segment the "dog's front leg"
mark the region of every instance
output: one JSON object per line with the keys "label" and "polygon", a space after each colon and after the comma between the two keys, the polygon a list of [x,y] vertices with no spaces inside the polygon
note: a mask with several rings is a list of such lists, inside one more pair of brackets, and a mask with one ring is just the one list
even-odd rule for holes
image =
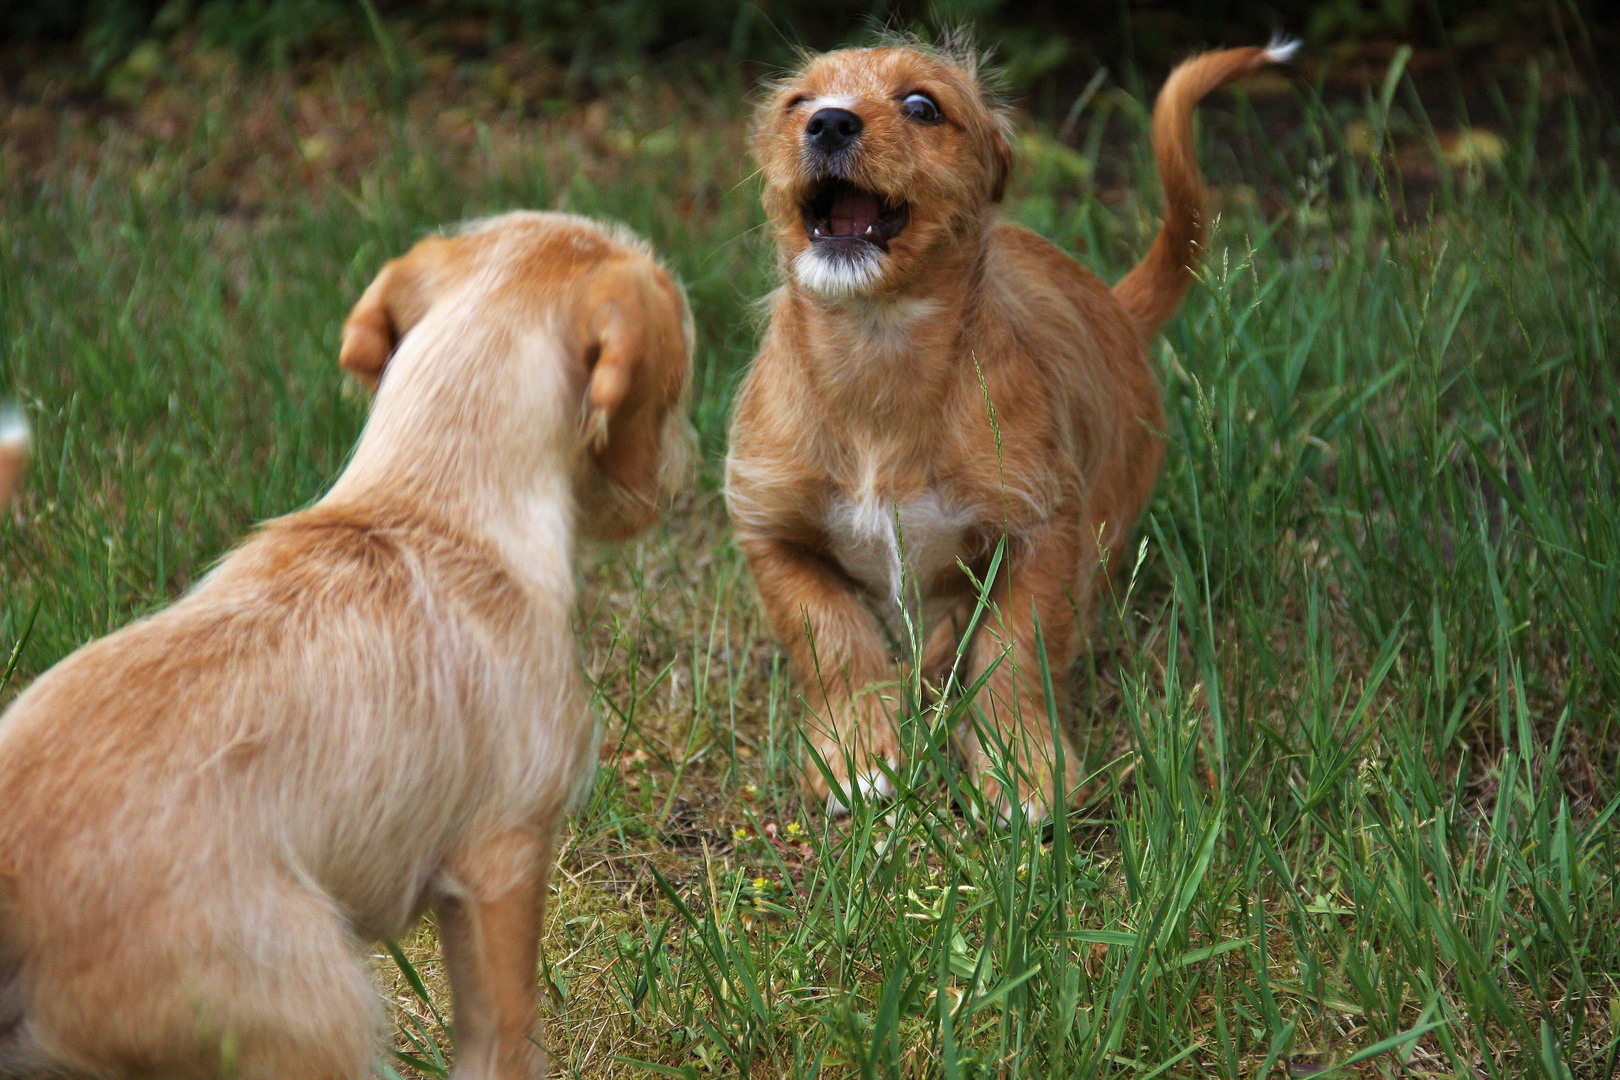
{"label": "dog's front leg", "polygon": [[455,1080],[532,1080],[547,1072],[547,1057],[532,1037],[536,1018],[538,953],[552,845],[550,837],[525,830],[512,830],[451,857],[440,876],[435,908],[453,995],[456,1042]]}
{"label": "dog's front leg", "polygon": [[[1047,713],[1036,627],[1054,688],[1059,714],[1076,649],[1075,614],[1071,596],[1076,580],[1088,580],[1077,573],[1082,545],[1078,528],[1048,526],[1014,544],[1012,564],[991,587],[992,609],[974,635],[971,652],[975,672],[997,665],[977,701],[984,717],[979,730],[970,722],[959,729],[961,747],[971,774],[988,801],[1005,817],[1017,807],[1035,822],[1049,815],[1061,747],[1063,795],[1065,802],[1075,794],[1080,763],[1058,715]],[[1016,786],[1016,801],[1003,791],[1002,776]]]}
{"label": "dog's front leg", "polygon": [[897,673],[878,623],[849,578],[825,558],[796,543],[750,536],[742,541],[768,617],[777,636],[789,653],[791,667],[809,707],[805,733],[810,750],[823,761],[841,791],[834,792],[814,760],[806,760],[802,776],[806,792],[837,814],[849,807],[851,785],[869,797],[893,794],[879,762],[898,768],[898,739],[892,713],[896,703]]}

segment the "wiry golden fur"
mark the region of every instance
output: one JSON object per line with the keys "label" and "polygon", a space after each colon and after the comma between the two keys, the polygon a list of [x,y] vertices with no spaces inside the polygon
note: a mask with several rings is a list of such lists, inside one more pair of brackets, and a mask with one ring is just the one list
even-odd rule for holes
{"label": "wiry golden fur", "polygon": [[[1167,199],[1164,228],[1146,259],[1112,290],[1047,241],[994,216],[1013,164],[1005,115],[980,85],[972,55],[905,44],[825,53],[773,88],[758,110],[755,150],[764,178],[763,199],[784,282],[770,301],[770,327],[736,401],[727,474],[728,509],[772,623],[811,709],[807,735],[843,790],[831,789],[817,767],[805,767],[806,786],[837,812],[855,787],[873,796],[888,793],[881,762],[896,762],[895,688],[901,675],[889,643],[907,635],[903,607],[920,627],[924,663],[935,682],[954,658],[974,590],[959,561],[982,579],[1000,537],[1008,537],[1007,560],[990,593],[997,607],[968,644],[966,680],[996,664],[981,702],[992,730],[1016,750],[1017,793],[1004,793],[988,772],[991,756],[970,727],[956,733],[969,770],[1002,810],[1042,815],[1054,786],[1056,719],[1048,716],[1035,655],[1036,620],[1058,685],[1076,657],[1093,600],[1153,490],[1163,457],[1163,411],[1146,348],[1188,289],[1204,224],[1204,200],[1188,121],[1196,101],[1221,84],[1287,54],[1287,48],[1230,50],[1199,56],[1174,70],[1155,109],[1154,142]],[[1074,792],[1077,755],[1067,746],[1061,789]]]}
{"label": "wiry golden fur", "polygon": [[346,324],[341,362],[379,389],[350,466],[314,507],[268,523],[175,605],[77,651],[30,685],[0,723],[0,1076],[352,1079],[370,1075],[380,1011],[355,949],[363,940],[400,935],[427,905],[436,908],[455,1005],[458,1077],[539,1077],[545,1058],[533,1040],[537,949],[554,833],[572,797],[593,774],[596,738],[569,625],[575,535],[622,537],[649,523],[686,471],[690,340],[683,296],[641,244],[575,217],[517,212],[427,240],[382,271]]}

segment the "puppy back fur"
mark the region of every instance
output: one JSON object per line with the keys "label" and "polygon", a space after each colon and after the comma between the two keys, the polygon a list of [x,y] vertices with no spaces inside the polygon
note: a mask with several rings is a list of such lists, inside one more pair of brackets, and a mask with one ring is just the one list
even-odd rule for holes
{"label": "puppy back fur", "polygon": [[[514,830],[547,840],[594,763],[595,732],[569,629],[574,535],[626,535],[664,502],[686,447],[663,443],[680,426],[689,359],[684,299],[642,246],[565,215],[516,214],[490,220],[390,264],[395,284],[367,294],[389,317],[370,321],[388,340],[369,368],[379,394],[348,469],[313,508],[267,523],[176,604],[82,648],[33,682],[0,721],[0,1078],[84,1073],[102,1076],[356,1077],[366,1073],[380,1017],[355,949],[363,940],[400,935],[434,898],[460,888],[446,869],[460,854]],[[637,318],[639,353],[617,374],[600,444],[585,437],[605,352],[599,331]]]}
{"label": "puppy back fur", "polygon": [[1240,48],[1202,54],[1175,67],[1160,91],[1153,111],[1152,138],[1157,167],[1166,202],[1164,220],[1149,253],[1114,287],[1115,296],[1139,323],[1145,339],[1152,339],[1180,306],[1192,282],[1207,227],[1206,196],[1193,140],[1192,117],[1197,104],[1209,93],[1268,64],[1287,61],[1295,52],[1296,43],[1278,42],[1263,48]]}
{"label": "puppy back fur", "polygon": [[[300,947],[323,930],[338,941],[399,934],[420,910],[438,863],[469,836],[555,815],[590,751],[589,721],[567,657],[546,646],[568,630],[562,604],[536,604],[496,550],[432,521],[373,508],[322,506],[267,526],[181,603],[78,651],[28,688],[11,711],[0,735],[0,847],[10,879],[3,947],[30,1004],[11,1003],[17,1044],[0,1050],[0,1076],[27,1060],[122,1071],[154,1046],[193,1048],[169,1065],[181,1075],[208,1071],[205,1044],[274,1024],[243,1001],[276,1002],[304,980],[334,979],[353,1002],[364,984],[321,949]],[[331,992],[314,990],[309,1007],[323,1008]],[[509,723],[512,710],[545,723]]]}

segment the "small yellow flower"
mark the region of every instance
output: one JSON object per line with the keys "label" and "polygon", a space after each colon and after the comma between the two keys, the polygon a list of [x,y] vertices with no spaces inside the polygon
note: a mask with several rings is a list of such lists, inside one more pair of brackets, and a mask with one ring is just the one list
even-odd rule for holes
{"label": "small yellow flower", "polygon": [[768,887],[770,883],[768,879],[764,877],[757,877],[752,881],[753,886],[756,890],[763,891]]}
{"label": "small yellow flower", "polygon": [[789,837],[797,837],[802,831],[801,826],[796,822],[791,822],[786,827],[786,832]]}
{"label": "small yellow flower", "polygon": [[739,843],[748,840],[748,833],[746,828],[739,828],[734,831],[733,838],[734,842]]}

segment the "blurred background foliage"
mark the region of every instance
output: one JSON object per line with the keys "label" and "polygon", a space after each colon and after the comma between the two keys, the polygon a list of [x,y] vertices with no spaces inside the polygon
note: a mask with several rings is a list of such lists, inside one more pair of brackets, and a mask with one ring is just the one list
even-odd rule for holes
{"label": "blurred background foliage", "polygon": [[1013,91],[1041,102],[1102,66],[1156,69],[1199,47],[1250,42],[1278,32],[1303,37],[1312,49],[1343,55],[1406,44],[1443,50],[1461,63],[1510,61],[1554,45],[1589,63],[1600,80],[1615,78],[1613,58],[1620,49],[1620,5],[1610,0],[1265,0],[1034,0],[531,0],[12,0],[0,6],[0,41],[73,51],[92,87],[119,78],[120,65],[133,65],[135,76],[176,40],[232,53],[240,63],[278,67],[348,51],[356,44],[406,39],[476,60],[517,42],[550,55],[577,94],[652,65],[727,64],[768,68],[790,63],[798,48],[822,49],[861,37],[877,25],[924,30],[967,23],[994,50]]}

